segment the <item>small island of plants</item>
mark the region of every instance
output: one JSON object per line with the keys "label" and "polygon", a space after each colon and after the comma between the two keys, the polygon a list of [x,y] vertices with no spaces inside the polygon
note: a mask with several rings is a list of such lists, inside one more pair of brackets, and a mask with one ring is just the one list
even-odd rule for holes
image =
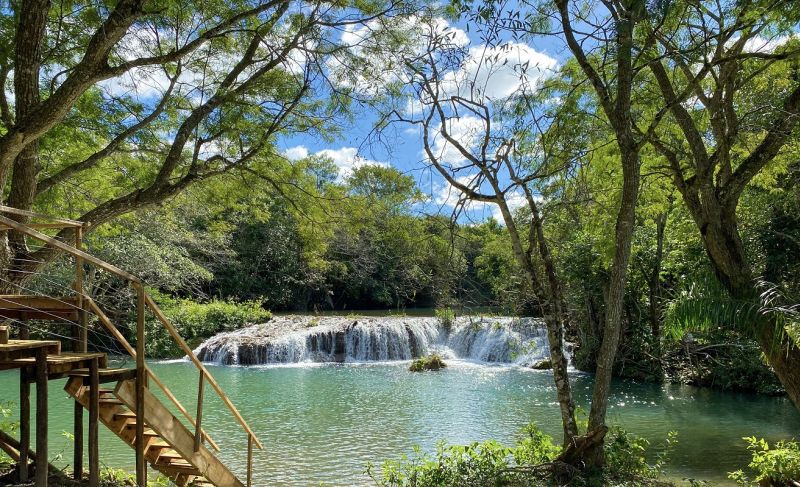
{"label": "small island of plants", "polygon": [[413,361],[408,370],[414,372],[419,372],[431,370],[439,370],[447,366],[442,357],[438,353],[433,353],[427,356],[418,358]]}

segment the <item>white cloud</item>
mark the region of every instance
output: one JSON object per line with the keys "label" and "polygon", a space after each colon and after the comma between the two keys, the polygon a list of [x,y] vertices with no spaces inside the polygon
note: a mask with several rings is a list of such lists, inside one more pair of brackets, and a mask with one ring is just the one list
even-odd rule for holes
{"label": "white cloud", "polygon": [[324,149],[315,153],[315,155],[328,158],[339,168],[339,176],[343,178],[349,176],[356,169],[367,165],[388,166],[386,162],[381,162],[365,158],[360,156],[356,148],[352,147],[344,147],[337,149]]}
{"label": "white cloud", "polygon": [[[527,204],[524,194],[519,192],[515,192],[506,196],[506,202],[513,216],[514,212]],[[493,218],[502,223],[505,223],[499,205],[492,203],[491,208]]]}
{"label": "white cloud", "polygon": [[[745,42],[743,50],[749,53],[757,52],[762,53],[771,53],[791,39],[791,36],[780,36],[768,39],[758,36],[746,40]],[[739,39],[730,41],[734,42]]]}
{"label": "white cloud", "polygon": [[[433,36],[447,36],[453,45],[464,46],[469,43],[469,38],[463,30],[452,27],[444,18],[424,19],[419,16],[413,15],[408,17],[391,19],[391,24],[387,26],[383,20],[376,20],[363,24],[356,24],[348,26],[341,35],[340,42],[348,47],[347,54],[360,58],[357,70],[351,65],[352,61],[344,55],[334,56],[325,61],[335,83],[343,87],[351,88],[363,96],[376,96],[383,92],[392,83],[407,81],[403,64],[405,58],[412,58],[424,52],[427,39]],[[389,50],[381,47],[380,37],[386,34],[389,29],[409,38],[409,42],[399,47]]]}
{"label": "white cloud", "polygon": [[[324,157],[331,160],[334,165],[338,167],[338,174],[340,178],[345,178],[352,174],[353,170],[366,165],[373,165],[387,167],[387,163],[365,158],[359,155],[357,148],[351,147],[344,147],[337,149],[325,149],[315,152],[313,155],[317,157]],[[312,155],[305,146],[299,145],[285,150],[284,154],[288,159],[293,161],[303,159]]]}
{"label": "white cloud", "polygon": [[478,100],[494,100],[503,99],[523,91],[531,93],[536,91],[542,79],[546,78],[558,68],[558,62],[553,58],[524,43],[510,42],[499,46],[489,47],[484,45],[472,47],[458,70],[446,73],[442,78],[441,87],[446,98],[456,94]]}
{"label": "white cloud", "polygon": [[[456,118],[451,118],[446,121],[446,126],[448,134],[460,145],[468,151],[472,151],[485,134],[486,128],[483,120],[475,116],[464,116]],[[439,162],[446,164],[455,165],[465,160],[463,154],[452,144],[447,141],[441,133],[441,124],[432,131],[431,150]]]}
{"label": "white cloud", "polygon": [[[443,183],[434,185],[433,190],[432,201],[437,205],[443,207],[448,207],[452,208],[457,205],[462,195],[461,191],[446,181]],[[464,175],[454,178],[457,182],[469,188],[473,189],[474,183],[476,179],[476,175]]]}
{"label": "white cloud", "polygon": [[309,153],[308,149],[301,145],[287,149],[284,154],[288,159],[293,161],[303,159],[308,157]]}

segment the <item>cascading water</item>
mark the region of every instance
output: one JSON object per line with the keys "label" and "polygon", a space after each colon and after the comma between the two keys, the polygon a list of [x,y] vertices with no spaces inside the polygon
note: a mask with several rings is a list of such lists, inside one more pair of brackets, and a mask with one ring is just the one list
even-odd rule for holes
{"label": "cascading water", "polygon": [[332,317],[284,316],[277,317],[265,324],[251,326],[240,330],[218,334],[200,345],[194,352],[201,360],[228,365],[251,365],[314,362],[355,362],[409,360],[436,351],[449,358],[496,363],[532,364],[550,356],[546,332],[540,320],[528,318],[491,318],[461,317],[456,319],[447,330],[437,318],[400,317]]}

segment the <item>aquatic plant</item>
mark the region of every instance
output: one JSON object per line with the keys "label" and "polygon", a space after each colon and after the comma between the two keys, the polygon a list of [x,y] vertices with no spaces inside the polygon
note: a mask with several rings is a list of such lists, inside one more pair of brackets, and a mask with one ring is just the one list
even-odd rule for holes
{"label": "aquatic plant", "polygon": [[418,372],[428,370],[438,370],[446,367],[447,366],[441,356],[437,352],[424,357],[418,358],[414,360],[409,368],[409,371]]}

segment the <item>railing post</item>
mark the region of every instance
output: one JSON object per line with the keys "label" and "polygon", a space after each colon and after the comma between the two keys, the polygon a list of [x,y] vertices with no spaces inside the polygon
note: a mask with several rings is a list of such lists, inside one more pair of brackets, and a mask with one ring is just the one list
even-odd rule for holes
{"label": "railing post", "polygon": [[253,443],[253,435],[248,433],[248,442],[247,465],[247,481],[246,483],[247,487],[252,487],[252,465]]}
{"label": "railing post", "polygon": [[145,299],[144,288],[141,283],[133,283],[137,295],[136,308],[137,312],[136,345],[136,415],[136,469],[137,485],[140,487],[146,487],[147,482],[146,473],[146,466],[144,454],[145,450],[144,439],[144,395],[146,383],[145,346]]}
{"label": "railing post", "polygon": [[194,452],[198,452],[203,441],[203,432],[201,424],[202,420],[203,403],[204,395],[204,371],[200,370],[197,406],[195,430],[194,445]]}
{"label": "railing post", "polygon": [[[86,353],[88,348],[88,321],[83,298],[84,277],[83,260],[82,256],[76,255],[75,258],[76,273],[75,280],[75,289],[77,300],[77,305],[79,309],[78,330],[76,337],[78,340],[76,344],[77,350],[75,351]],[[83,227],[75,227],[75,248],[81,251],[83,234]]]}

